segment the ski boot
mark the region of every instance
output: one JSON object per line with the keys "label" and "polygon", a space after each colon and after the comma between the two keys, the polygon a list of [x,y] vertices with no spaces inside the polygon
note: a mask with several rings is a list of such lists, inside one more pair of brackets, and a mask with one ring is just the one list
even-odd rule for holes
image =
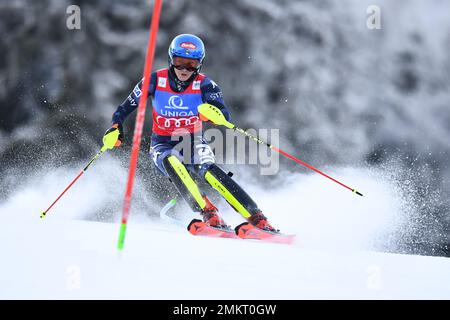
{"label": "ski boot", "polygon": [[262,230],[267,231],[278,233],[279,231],[269,224],[266,217],[261,213],[263,212],[258,212],[247,219],[249,223],[258,228]]}
{"label": "ski boot", "polygon": [[222,218],[218,215],[217,210],[218,212],[218,208],[214,206],[206,196],[204,196],[204,201],[205,199],[206,204],[205,208],[202,209],[201,214],[203,218],[203,221],[208,225],[212,227],[221,228],[226,228],[228,227]]}

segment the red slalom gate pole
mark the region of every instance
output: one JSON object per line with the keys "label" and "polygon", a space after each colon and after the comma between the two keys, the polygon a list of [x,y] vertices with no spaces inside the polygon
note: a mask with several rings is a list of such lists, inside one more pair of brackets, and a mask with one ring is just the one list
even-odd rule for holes
{"label": "red slalom gate pole", "polygon": [[141,98],[139,102],[132,147],[129,171],[126,191],[123,206],[122,216],[118,244],[118,249],[123,250],[127,224],[131,202],[132,192],[140,147],[145,116],[147,101],[148,91],[150,80],[150,74],[152,67],[158,29],[162,4],[162,0],[155,0],[150,30],[150,34],[148,42],[145,64],[143,77],[144,79],[142,87],[142,91]]}

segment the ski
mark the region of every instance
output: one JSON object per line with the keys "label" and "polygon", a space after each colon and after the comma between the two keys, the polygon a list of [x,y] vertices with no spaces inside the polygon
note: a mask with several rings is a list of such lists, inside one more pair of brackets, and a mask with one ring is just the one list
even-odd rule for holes
{"label": "ski", "polygon": [[[213,227],[198,219],[193,219],[187,226],[188,232],[195,236],[203,236],[221,238],[239,239],[246,240],[254,240],[266,242],[285,244],[292,244],[295,239],[295,235],[276,232],[266,231],[255,227],[247,222],[245,222],[237,226],[233,229],[229,227]],[[160,212],[160,216],[163,220],[184,228],[187,224],[179,219],[168,216],[167,213],[176,204],[176,200],[172,199],[169,203],[164,206]]]}
{"label": "ski", "polygon": [[[197,219],[193,219],[187,226],[187,230],[193,235],[197,235],[214,237],[229,238],[237,238],[234,230],[228,227],[218,228],[209,226],[201,220]],[[185,228],[186,226],[186,222],[176,218],[171,217],[167,214],[176,204],[176,199],[174,198],[169,201],[160,211],[160,217],[161,219],[178,226]]]}
{"label": "ski", "polygon": [[201,220],[197,219],[193,219],[186,228],[193,235],[197,235],[214,237],[229,238],[237,238],[234,230],[228,227],[214,227],[210,226]]}
{"label": "ski", "polygon": [[288,234],[284,234],[279,232],[273,232],[260,229],[254,226],[247,222],[245,222],[235,227],[235,232],[238,237],[242,239],[251,239],[265,241],[274,243],[291,244],[295,241],[295,235]]}

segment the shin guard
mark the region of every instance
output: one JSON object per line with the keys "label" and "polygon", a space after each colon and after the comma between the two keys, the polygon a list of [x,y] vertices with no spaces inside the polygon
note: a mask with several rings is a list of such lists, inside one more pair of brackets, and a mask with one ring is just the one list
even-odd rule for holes
{"label": "shin guard", "polygon": [[234,180],[215,164],[212,164],[206,171],[204,177],[209,184],[221,194],[230,205],[246,219],[260,211],[255,202],[251,198]]}
{"label": "shin guard", "polygon": [[207,205],[197,185],[187,170],[184,164],[175,156],[172,155],[167,157],[163,160],[163,164],[165,169],[169,176],[172,181],[181,195],[191,207],[193,211],[199,212]]}

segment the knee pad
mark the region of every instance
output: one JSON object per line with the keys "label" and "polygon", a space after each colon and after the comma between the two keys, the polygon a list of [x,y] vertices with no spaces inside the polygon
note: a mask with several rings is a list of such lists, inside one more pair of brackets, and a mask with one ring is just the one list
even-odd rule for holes
{"label": "knee pad", "polygon": [[173,154],[172,148],[171,148],[166,145],[162,144],[158,144],[156,145],[151,147],[150,150],[150,154],[152,161],[156,167],[162,174],[166,176],[168,175],[165,169],[163,162],[164,159],[169,156]]}
{"label": "knee pad", "polygon": [[196,144],[195,147],[194,163],[197,164],[204,166],[202,165],[207,165],[215,163],[215,156],[211,148],[207,143],[202,141],[203,143]]}

